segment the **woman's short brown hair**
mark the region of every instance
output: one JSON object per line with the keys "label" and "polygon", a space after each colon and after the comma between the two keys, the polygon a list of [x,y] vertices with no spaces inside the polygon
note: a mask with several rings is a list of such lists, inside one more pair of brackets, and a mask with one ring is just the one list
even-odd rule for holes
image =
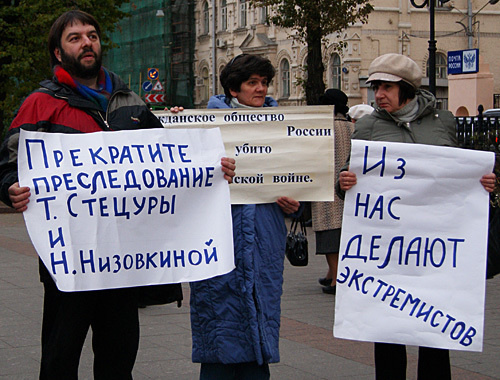
{"label": "woman's short brown hair", "polygon": [[254,74],[267,78],[269,84],[275,75],[275,71],[269,59],[254,55],[246,54],[242,54],[233,58],[225,67],[222,71],[220,77],[220,82],[224,89],[224,93],[228,99],[232,98],[230,91],[240,91],[241,84],[250,78]]}

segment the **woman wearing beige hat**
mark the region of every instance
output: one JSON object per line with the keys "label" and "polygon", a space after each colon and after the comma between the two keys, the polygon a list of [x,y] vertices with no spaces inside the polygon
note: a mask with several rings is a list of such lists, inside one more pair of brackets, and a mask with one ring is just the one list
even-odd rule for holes
{"label": "woman wearing beige hat", "polygon": [[[435,109],[436,99],[430,92],[420,89],[422,74],[421,68],[411,59],[399,54],[385,54],[375,59],[370,65],[368,83],[370,83],[375,94],[376,110],[356,122],[353,139],[410,143],[446,146],[456,146],[455,119],[449,111]],[[375,343],[375,364],[377,380],[406,380],[406,346],[398,344]],[[419,347],[418,380],[451,380],[449,350],[424,347]],[[340,173],[337,190],[340,196],[356,184],[356,175],[346,169]],[[495,183],[494,173],[482,176],[480,182],[488,192],[493,191]]]}

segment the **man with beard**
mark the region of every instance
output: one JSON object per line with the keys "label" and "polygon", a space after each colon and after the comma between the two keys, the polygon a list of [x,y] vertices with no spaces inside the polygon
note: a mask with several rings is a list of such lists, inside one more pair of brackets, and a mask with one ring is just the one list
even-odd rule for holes
{"label": "man with beard", "polygon": [[[137,95],[128,88],[118,76],[101,66],[101,33],[99,25],[93,16],[81,11],[75,10],[64,13],[56,20],[49,33],[49,49],[54,75],[53,79],[41,82],[41,88],[32,93],[23,103],[11,126],[0,151],[0,199],[20,212],[27,210],[31,189],[19,186],[17,168],[17,152],[20,129],[57,133],[84,133],[152,128],[162,128],[161,124]],[[123,380],[132,379],[132,371],[139,345],[139,326],[136,288],[129,288],[76,292],[63,292],[59,291],[44,265],[40,260],[40,277],[45,289],[42,329],[42,350],[40,379],[78,379],[78,368],[81,351],[90,326],[93,332],[92,345],[94,356],[94,379],[99,380]],[[229,181],[234,174],[234,160],[222,158],[224,177]],[[169,286],[171,302],[182,299],[180,285]]]}

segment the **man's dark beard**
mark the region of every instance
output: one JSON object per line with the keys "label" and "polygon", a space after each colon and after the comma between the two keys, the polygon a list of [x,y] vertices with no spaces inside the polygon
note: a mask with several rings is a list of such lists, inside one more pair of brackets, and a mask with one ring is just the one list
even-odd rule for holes
{"label": "man's dark beard", "polygon": [[77,59],[66,54],[64,50],[61,47],[61,65],[63,69],[64,69],[73,76],[77,78],[85,79],[89,79],[96,78],[101,68],[102,62],[102,54],[96,54],[96,61],[92,66],[88,67],[83,66],[80,61],[84,54],[88,53],[89,51],[93,51],[92,49],[88,49],[81,53]]}

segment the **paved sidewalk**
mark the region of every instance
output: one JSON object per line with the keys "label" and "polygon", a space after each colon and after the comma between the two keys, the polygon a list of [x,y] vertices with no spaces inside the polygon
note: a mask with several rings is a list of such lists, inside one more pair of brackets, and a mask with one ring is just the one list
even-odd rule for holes
{"label": "paved sidewalk", "polygon": [[[295,268],[286,263],[284,293],[282,299],[282,324],[280,344],[281,363],[271,365],[272,380],[319,380],[323,379],[360,380],[374,379],[373,356],[373,344],[335,339],[332,335],[334,296],[323,294],[317,280],[326,270],[325,258],[311,255],[309,267]],[[38,280],[38,269],[36,255],[27,235],[21,214],[0,213],[0,379],[19,380],[37,379],[40,350],[39,343],[42,303],[42,287]],[[191,362],[191,342],[188,300],[179,309],[173,305],[148,307],[140,310],[141,328],[141,342],[134,374],[134,380],[159,379],[193,380],[198,378],[199,365]],[[484,351],[480,353],[460,352],[451,352],[454,380],[477,380],[500,379],[500,277],[487,282]],[[88,339],[81,358],[80,379],[92,379],[92,355]],[[410,348],[408,379],[416,379],[416,348]],[[189,286],[184,286],[185,299],[189,300]],[[314,247],[313,234],[309,233],[310,247]]]}

